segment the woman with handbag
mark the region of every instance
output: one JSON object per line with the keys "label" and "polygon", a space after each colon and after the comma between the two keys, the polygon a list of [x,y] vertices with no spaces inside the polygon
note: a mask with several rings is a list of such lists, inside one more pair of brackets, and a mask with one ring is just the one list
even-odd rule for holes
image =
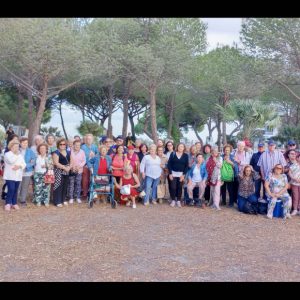
{"label": "woman with handbag", "polygon": [[66,200],[68,184],[69,179],[70,165],[72,165],[71,156],[71,152],[66,150],[67,144],[66,139],[62,138],[57,141],[57,150],[53,152],[52,156],[54,167],[55,182],[53,189],[53,196],[54,204],[58,207],[63,207],[63,203],[66,207],[69,204]]}
{"label": "woman with handbag", "polygon": [[34,180],[34,191],[33,202],[37,206],[41,206],[42,201],[46,207],[49,207],[50,195],[50,191],[51,181],[48,181],[48,175],[55,177],[51,174],[51,170],[53,173],[53,165],[52,158],[47,155],[48,149],[48,145],[43,143],[37,146],[37,152],[38,154],[35,165],[35,170],[33,178]]}
{"label": "woman with handbag", "polygon": [[234,207],[234,202],[238,199],[234,199],[234,180],[235,178],[238,174],[238,166],[234,159],[234,157],[231,153],[233,149],[233,147],[229,144],[228,144],[224,146],[223,150],[224,154],[222,155],[223,161],[222,167],[221,170],[221,180],[223,183],[222,187],[221,185],[222,204],[226,206],[226,193],[228,190],[229,198],[229,207]]}
{"label": "woman with handbag", "polygon": [[121,200],[127,202],[125,206],[130,206],[132,201],[132,208],[136,208],[136,204],[135,199],[139,194],[137,190],[136,190],[140,185],[139,179],[138,179],[137,175],[133,173],[132,166],[128,163],[124,168],[124,173],[120,180],[120,181],[119,185],[115,179],[115,184],[118,189],[120,189],[121,196]]}
{"label": "woman with handbag", "polygon": [[72,204],[74,203],[74,199],[76,199],[77,203],[81,203],[80,197],[81,191],[81,184],[82,178],[83,168],[86,163],[86,158],[85,153],[81,148],[81,142],[77,140],[76,140],[74,141],[73,142],[73,146],[71,150],[71,162],[72,162],[70,166],[71,168],[69,175],[69,179],[68,192],[69,203]]}

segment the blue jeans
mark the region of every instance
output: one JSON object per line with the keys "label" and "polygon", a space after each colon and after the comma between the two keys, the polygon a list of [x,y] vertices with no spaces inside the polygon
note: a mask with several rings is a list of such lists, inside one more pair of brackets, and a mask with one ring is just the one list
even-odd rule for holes
{"label": "blue jeans", "polygon": [[263,199],[267,200],[265,199],[267,199],[266,195],[265,186],[264,188],[264,183],[261,179],[257,179],[256,181],[255,179],[255,194],[258,200],[260,197],[261,185],[263,185]]}
{"label": "blue jeans", "polygon": [[255,194],[250,195],[248,198],[243,197],[239,195],[238,196],[237,205],[238,203],[238,210],[241,212],[243,212],[243,208],[245,204],[247,201],[251,203],[251,204],[255,204],[259,201],[258,200]]}
{"label": "blue jeans", "polygon": [[15,205],[17,204],[17,200],[18,188],[20,184],[20,181],[6,180],[7,188],[8,186],[8,191],[6,200],[6,204]]}
{"label": "blue jeans", "polygon": [[154,179],[150,177],[146,176],[145,181],[145,192],[146,194],[144,199],[144,203],[149,202],[151,189],[152,188],[151,198],[152,200],[156,200],[157,198],[157,187],[160,181],[160,177],[159,177],[156,179]]}

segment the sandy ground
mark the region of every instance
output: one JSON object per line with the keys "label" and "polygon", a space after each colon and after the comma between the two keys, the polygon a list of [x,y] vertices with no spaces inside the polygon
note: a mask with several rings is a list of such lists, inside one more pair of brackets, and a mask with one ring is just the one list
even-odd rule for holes
{"label": "sandy ground", "polygon": [[231,208],[224,208],[218,212],[209,208],[203,209],[194,207],[172,208],[165,204],[147,207],[140,205],[135,209],[123,206],[112,209],[109,204],[98,204],[89,210],[86,203],[61,208],[51,207],[36,207],[32,204],[18,211],[5,212],[0,206],[0,281],[300,281],[300,215],[291,220],[275,219],[269,220],[262,216],[244,215]]}

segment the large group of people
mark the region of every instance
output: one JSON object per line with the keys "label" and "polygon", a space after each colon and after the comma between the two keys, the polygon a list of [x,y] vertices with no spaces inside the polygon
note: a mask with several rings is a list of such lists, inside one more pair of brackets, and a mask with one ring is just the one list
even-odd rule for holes
{"label": "large group of people", "polygon": [[[258,151],[254,154],[249,141],[238,141],[236,150],[229,143],[221,149],[210,145],[203,145],[199,142],[189,146],[182,143],[175,145],[172,140],[164,141],[160,139],[156,143],[148,146],[138,139],[134,141],[130,135],[126,139],[119,135],[116,139],[104,137],[96,143],[93,134],[87,134],[81,139],[78,135],[69,140],[62,138],[56,139],[51,133],[45,137],[38,135],[34,138],[34,144],[29,148],[28,137],[18,137],[9,129],[7,133],[7,146],[2,152],[4,186],[2,195],[5,194],[5,211],[16,210],[27,205],[28,194],[31,184],[33,188],[32,202],[37,206],[45,205],[47,208],[52,202],[57,208],[88,200],[89,194],[91,176],[110,174],[114,177],[115,199],[121,204],[136,208],[139,201],[146,206],[166,202],[172,207],[185,205],[203,208],[209,206],[218,211],[224,206],[232,207],[236,206],[240,212],[256,214],[259,210],[259,202],[267,203],[266,216],[271,219],[275,208],[278,202],[282,202],[284,219],[300,214],[300,154],[296,149],[296,143],[292,140],[288,141],[286,152],[276,149],[276,143],[269,139],[266,151],[264,143],[258,143]],[[125,194],[125,186],[130,188]]]}

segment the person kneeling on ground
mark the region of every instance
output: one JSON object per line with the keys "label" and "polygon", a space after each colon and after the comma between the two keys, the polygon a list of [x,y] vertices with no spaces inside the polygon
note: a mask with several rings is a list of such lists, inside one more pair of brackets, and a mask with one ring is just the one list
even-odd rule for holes
{"label": "person kneeling on ground", "polygon": [[292,205],[292,201],[290,196],[287,191],[289,186],[288,182],[287,177],[283,172],[283,166],[280,164],[276,164],[272,170],[272,173],[266,178],[265,185],[268,202],[269,200],[267,218],[272,219],[274,210],[277,200],[282,200],[283,204],[283,215],[284,219],[291,218],[290,211]]}
{"label": "person kneeling on ground", "polygon": [[239,185],[238,192],[238,210],[241,212],[253,214],[257,214],[258,208],[258,200],[255,193],[255,181],[259,175],[255,173],[251,165],[246,165],[243,169],[238,176]]}
{"label": "person kneeling on ground", "polygon": [[204,208],[205,206],[202,199],[203,195],[205,191],[207,176],[206,165],[202,154],[198,153],[196,156],[196,161],[191,167],[191,168],[188,173],[188,183],[187,188],[189,196],[189,204],[193,204],[193,191],[196,186],[200,187],[199,188],[199,194],[198,199],[194,199],[195,205]]}
{"label": "person kneeling on ground", "polygon": [[[137,175],[133,173],[133,170],[131,165],[130,164],[126,164],[124,168],[124,173],[120,180],[120,181],[119,185],[115,179],[115,184],[117,188],[121,190],[121,198],[123,201],[127,201],[126,206],[130,206],[132,200],[132,208],[136,208],[136,204],[135,199],[139,194],[136,189],[140,186],[140,183]],[[123,189],[125,190],[124,186],[129,186],[129,191],[125,193],[124,193]]]}

